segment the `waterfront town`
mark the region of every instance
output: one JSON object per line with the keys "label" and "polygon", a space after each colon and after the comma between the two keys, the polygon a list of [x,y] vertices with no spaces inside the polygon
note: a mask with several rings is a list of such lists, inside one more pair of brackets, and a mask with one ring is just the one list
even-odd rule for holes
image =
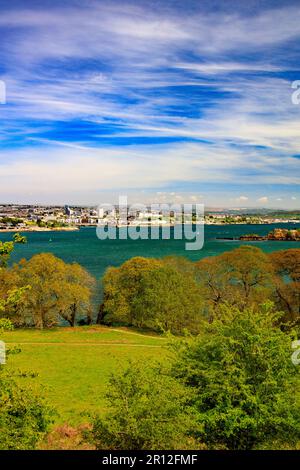
{"label": "waterfront town", "polygon": [[[0,231],[38,231],[61,230],[76,230],[83,227],[102,225],[114,225],[118,226],[127,225],[173,225],[184,222],[188,223],[200,221],[194,213],[184,214],[184,221],[181,210],[162,209],[158,206],[150,206],[143,209],[126,209],[126,215],[120,213],[118,206],[111,206],[108,210],[102,207],[64,206],[20,205],[4,204],[0,206]],[[208,225],[239,224],[259,224],[290,223],[300,223],[300,211],[282,211],[234,209],[207,209],[204,214],[204,223]]]}

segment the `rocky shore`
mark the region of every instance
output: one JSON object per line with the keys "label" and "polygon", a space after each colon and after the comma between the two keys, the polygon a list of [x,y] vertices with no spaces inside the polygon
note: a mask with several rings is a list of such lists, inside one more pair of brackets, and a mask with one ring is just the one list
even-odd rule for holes
{"label": "rocky shore", "polygon": [[252,241],[296,241],[300,242],[300,229],[293,229],[291,230],[278,228],[271,231],[267,235],[263,236],[256,234],[249,234],[243,235],[237,238],[232,237],[222,238],[224,240],[229,240]]}

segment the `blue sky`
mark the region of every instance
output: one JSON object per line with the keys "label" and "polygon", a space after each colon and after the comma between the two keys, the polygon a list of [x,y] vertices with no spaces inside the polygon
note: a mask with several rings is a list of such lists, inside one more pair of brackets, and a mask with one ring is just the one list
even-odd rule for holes
{"label": "blue sky", "polygon": [[208,206],[300,208],[300,106],[292,103],[292,82],[300,79],[300,1],[178,1],[174,0],[138,1],[11,1],[0,1],[0,80],[6,84],[6,104],[0,104],[0,202],[94,204],[114,201],[118,194],[126,194],[135,202],[203,202]]}

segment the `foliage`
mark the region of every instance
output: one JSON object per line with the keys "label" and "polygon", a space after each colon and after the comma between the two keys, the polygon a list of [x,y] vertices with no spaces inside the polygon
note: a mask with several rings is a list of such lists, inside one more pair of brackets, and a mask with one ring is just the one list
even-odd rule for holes
{"label": "foliage", "polygon": [[269,256],[274,268],[276,274],[274,279],[275,287],[275,291],[274,298],[278,308],[286,313],[283,320],[293,322],[300,322],[300,249],[290,249],[288,250],[282,250],[270,254]]}
{"label": "foliage", "polygon": [[242,309],[246,307],[257,307],[266,299],[271,298],[274,289],[273,280],[273,269],[268,256],[258,248],[250,246],[243,246],[215,257],[206,258],[196,263],[197,269],[197,278],[199,283],[199,287],[206,301],[206,307],[210,321],[216,316],[218,316],[219,306],[225,303],[229,305],[237,306]]}
{"label": "foliage", "polygon": [[7,269],[7,263],[16,243],[26,243],[26,238],[16,232],[11,242],[0,242],[0,314],[10,318],[17,326],[24,325],[35,326],[43,328],[56,325],[62,317],[73,327],[80,316],[86,315],[89,323],[91,314],[91,294],[95,283],[93,278],[78,264],[67,264],[51,254],[39,254],[32,257],[29,261],[23,260],[11,269]]}
{"label": "foliage", "polygon": [[8,242],[4,242],[0,241],[0,269],[7,266],[10,256],[14,248],[15,244],[20,243],[24,244],[25,242],[26,244],[26,237],[23,236],[18,233],[15,233],[13,237],[13,241]]}
{"label": "foliage", "polygon": [[135,257],[124,263],[118,268],[109,268],[106,272],[103,279],[104,293],[104,305],[105,323],[119,322],[134,326],[135,314],[132,303],[137,296],[140,288],[140,283],[144,272],[148,272],[162,266],[162,260],[150,259],[139,257]]}
{"label": "foliage", "polygon": [[0,433],[1,437],[0,444],[0,450],[29,450],[35,448],[38,441],[46,432],[51,421],[51,411],[44,401],[34,389],[28,386],[24,387],[20,386],[7,375],[0,371]]}
{"label": "foliage", "polygon": [[201,331],[201,323],[204,317],[210,321],[222,314],[222,305],[226,304],[241,308],[252,307],[258,309],[261,303],[268,299],[273,299],[276,291],[276,278],[273,264],[268,256],[258,248],[250,246],[243,246],[229,252],[193,263],[183,258],[169,257],[160,260],[137,257],[126,262],[118,268],[108,268],[103,280],[104,294],[103,315],[105,324],[118,323],[146,328],[169,330],[174,333],[181,334],[185,329],[193,333]]}
{"label": "foliage", "polygon": [[105,297],[104,310],[106,314],[105,322],[121,322],[141,328],[150,328],[154,330],[169,330],[175,333],[181,333],[185,328],[195,333],[199,331],[201,315],[201,297],[192,273],[185,265],[183,269],[179,270],[174,259],[160,260],[154,260],[142,258],[134,258],[117,268],[111,268],[106,274],[104,280]]}
{"label": "foliage", "polygon": [[185,275],[171,266],[166,265],[152,271],[144,273],[141,279],[139,294],[132,302],[132,308],[135,314],[135,325],[139,327],[148,327],[155,330],[159,327],[164,331],[170,331],[175,334],[181,334],[186,330],[195,333],[199,332],[201,324],[202,300],[194,278],[190,276]]}
{"label": "foliage", "polygon": [[129,450],[186,448],[189,443],[187,432],[192,425],[191,415],[186,409],[187,402],[190,398],[188,392],[173,378],[164,374],[159,366],[152,368],[137,363],[131,364],[121,373],[113,375],[109,383],[110,387],[107,396],[110,408],[105,418],[98,417],[93,421],[92,440],[97,449]]}
{"label": "foliage", "polygon": [[4,299],[0,299],[0,314],[5,311],[8,310],[12,311],[13,310],[17,310],[19,305],[21,304],[24,299],[25,292],[29,290],[31,286],[23,286],[25,287],[15,288],[11,289],[6,292],[6,298]]}
{"label": "foliage", "polygon": [[15,309],[20,304],[23,299],[23,295],[28,288],[28,286],[24,286],[20,288],[16,288],[17,280],[15,275],[10,272],[7,268],[7,264],[9,260],[11,254],[15,246],[15,244],[19,243],[23,244],[27,242],[26,238],[18,233],[13,235],[13,241],[9,242],[0,242],[0,315],[4,313],[8,309]]}
{"label": "foliage", "polygon": [[272,263],[273,264],[277,274],[279,274],[282,276],[288,276],[292,281],[299,282],[300,280],[300,249],[290,249],[286,250],[282,250],[274,252],[269,255]]}
{"label": "foliage", "polygon": [[[6,366],[0,365],[0,433],[1,437],[0,444],[0,450],[27,450],[34,449],[38,441],[46,432],[51,421],[52,411],[31,385],[24,387],[15,382],[14,374],[6,368]],[[0,332],[12,330],[12,325],[10,321],[6,319],[0,319]]]}
{"label": "foliage", "polygon": [[[93,278],[78,264],[67,264],[50,254],[40,254],[11,268],[7,264],[15,243],[24,243],[23,237],[19,235],[13,241],[0,244],[0,315],[0,335],[31,335],[29,341],[38,342],[39,335],[46,335],[37,355],[31,355],[38,345],[27,346],[27,361],[33,359],[43,369],[57,395],[56,385],[60,382],[60,406],[73,416],[75,409],[94,409],[95,403],[101,403],[104,381],[112,367],[128,357],[139,358],[140,363],[131,365],[111,378],[108,394],[109,410],[105,417],[95,417],[91,438],[98,449],[153,449],[205,447],[215,449],[295,448],[300,438],[299,371],[291,362],[292,327],[299,322],[300,302],[300,249],[287,250],[266,255],[259,248],[244,246],[227,253],[192,263],[183,258],[169,257],[163,259],[133,258],[117,268],[108,268],[104,278],[104,321],[109,324],[115,323],[183,335],[186,331],[194,335],[173,343],[175,359],[170,372],[160,366],[150,367],[141,362],[147,355],[161,357],[164,353],[159,346],[164,339],[123,332],[98,333],[91,330],[80,330],[81,340],[76,343],[79,328],[74,328],[71,341],[62,354],[60,346],[47,349],[47,342],[62,342],[57,331],[3,332],[12,328],[12,324],[45,327],[55,326],[62,318],[73,327],[83,315],[90,321],[91,296],[94,284]],[[32,387],[22,387],[7,368],[0,368],[0,432],[3,436],[0,448],[34,448],[51,421],[50,411]],[[61,364],[59,370],[49,370],[49,358]],[[261,305],[267,299],[275,301],[276,313],[270,304]],[[114,353],[108,350],[109,341],[114,344]],[[81,383],[74,393],[74,380]],[[101,368],[101,379],[96,364]],[[91,386],[96,396],[91,397]],[[76,376],[69,373],[76,369]]]}
{"label": "foliage", "polygon": [[55,427],[49,432],[45,438],[39,445],[39,450],[95,450],[95,446],[92,445],[88,442],[87,437],[91,428],[89,424],[82,424],[78,426],[74,427],[66,423]]}
{"label": "foliage", "polygon": [[3,333],[5,331],[12,331],[13,329],[13,325],[10,320],[9,320],[5,318],[1,318],[0,321],[0,333]]}
{"label": "foliage", "polygon": [[242,311],[232,307],[223,307],[222,320],[216,320],[210,324],[206,324],[203,333],[199,336],[176,345],[177,359],[173,368],[173,374],[195,392],[194,404],[198,412],[198,426],[194,436],[211,448],[238,449],[250,449],[268,446],[272,441],[276,441],[278,446],[288,444],[295,445],[300,436],[299,383],[299,372],[291,361],[291,336],[274,326],[280,314],[273,312],[270,305],[266,305],[260,312],[249,309]]}
{"label": "foliage", "polygon": [[19,287],[26,286],[30,286],[23,298],[22,305],[17,309],[10,311],[11,317],[16,324],[34,326],[41,328],[54,326],[63,318],[73,327],[80,315],[90,315],[90,305],[92,290],[94,286],[94,279],[79,265],[75,263],[71,264],[65,263],[60,259],[51,254],[42,253],[34,256],[29,261],[23,260],[13,268],[13,272],[17,276]]}

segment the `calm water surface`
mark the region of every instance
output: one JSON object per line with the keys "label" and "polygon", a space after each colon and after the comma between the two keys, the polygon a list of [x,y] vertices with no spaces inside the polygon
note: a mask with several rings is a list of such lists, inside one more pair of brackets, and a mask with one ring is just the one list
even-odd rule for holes
{"label": "calm water surface", "polygon": [[[102,241],[97,238],[95,228],[83,228],[77,231],[71,232],[26,232],[28,243],[24,245],[17,245],[12,257],[12,262],[16,262],[23,258],[29,258],[35,254],[42,252],[50,252],[68,262],[78,262],[97,278],[101,278],[107,266],[117,266],[133,256],[158,257],[159,258],[168,255],[181,255],[195,261],[204,257],[216,255],[233,249],[246,242],[218,240],[217,237],[238,237],[243,234],[254,233],[265,235],[274,228],[300,228],[300,224],[270,224],[268,225],[245,225],[205,226],[205,238],[204,247],[199,251],[185,251],[185,240],[131,240],[106,240]],[[264,241],[248,243],[257,246],[266,252],[271,252],[276,250],[292,248],[300,248],[300,242],[280,242]],[[0,240],[10,240],[13,233],[0,233]]]}

